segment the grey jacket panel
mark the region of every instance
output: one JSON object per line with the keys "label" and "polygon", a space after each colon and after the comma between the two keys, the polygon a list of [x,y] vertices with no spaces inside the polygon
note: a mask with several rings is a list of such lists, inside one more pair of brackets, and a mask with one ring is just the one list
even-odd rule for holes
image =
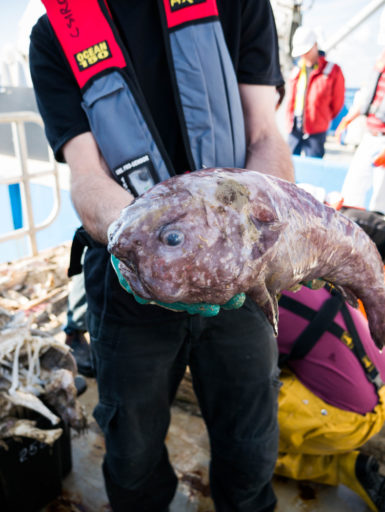
{"label": "grey jacket panel", "polygon": [[219,20],[209,23],[195,24],[183,27],[171,33],[170,40],[175,71],[186,125],[189,137],[191,149],[196,168],[219,166],[236,167],[245,167],[246,153],[245,130],[242,108],[235,71],[225,41],[223,32]]}
{"label": "grey jacket panel", "polygon": [[[245,129],[241,102],[234,68],[225,41],[220,21],[211,22],[189,25],[170,33],[172,60],[169,64],[174,66],[178,92],[182,106],[181,119],[188,136],[188,142],[194,162],[195,169],[218,166],[223,167],[245,167],[246,153]],[[104,157],[115,178],[121,185],[137,194],[141,194],[155,183],[168,179],[173,171],[169,169],[165,161],[166,155],[160,151],[156,143],[157,137],[151,132],[147,121],[136,100],[125,78],[119,71],[112,69],[109,73],[101,75],[84,91],[82,106],[88,117],[91,130]]]}
{"label": "grey jacket panel", "polygon": [[144,118],[123,76],[116,70],[97,78],[94,82],[86,91],[83,96],[82,106],[86,113],[90,124],[91,130],[104,157],[110,169],[115,170],[126,163],[148,155],[157,172],[160,181],[170,178],[170,174]]}

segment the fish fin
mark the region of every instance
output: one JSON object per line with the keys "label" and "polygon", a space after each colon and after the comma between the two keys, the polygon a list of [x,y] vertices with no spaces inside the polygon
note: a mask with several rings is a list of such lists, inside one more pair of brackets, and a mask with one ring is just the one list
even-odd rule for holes
{"label": "fish fin", "polygon": [[262,226],[258,226],[254,219],[251,217],[252,222],[256,227],[259,233],[259,237],[257,241],[253,243],[251,251],[251,257],[255,260],[263,256],[276,245],[277,242],[280,236],[284,225],[279,222],[280,226],[274,225]]}
{"label": "fish fin", "polygon": [[331,283],[329,284],[336,289],[342,296],[345,301],[351,306],[355,308],[358,308],[358,299],[356,295],[349,289],[345,287]]}
{"label": "fish fin", "polygon": [[276,244],[287,223],[280,221],[277,216],[274,210],[265,205],[263,205],[256,203],[258,204],[253,204],[249,215],[250,223],[254,226],[258,233],[258,237],[252,247],[252,258],[257,259],[262,256]]}
{"label": "fish fin", "polygon": [[278,299],[276,295],[272,295],[266,288],[262,294],[260,289],[254,291],[252,290],[247,293],[260,307],[267,318],[269,322],[273,327],[274,335],[277,336],[278,334],[278,318],[279,312],[278,303]]}
{"label": "fish fin", "polygon": [[269,223],[269,224],[278,222],[278,217],[276,213],[273,209],[269,207],[265,204],[257,202],[251,204],[250,216],[254,223]]}
{"label": "fish fin", "polygon": [[215,212],[212,208],[203,201],[202,202],[202,207],[205,213],[205,217],[206,223],[208,227],[212,227],[214,226],[221,227],[221,224]]}
{"label": "fish fin", "polygon": [[273,328],[274,334],[276,337],[278,334],[278,303],[277,298],[275,295],[274,297],[270,296],[270,301],[266,302],[262,308],[262,309]]}

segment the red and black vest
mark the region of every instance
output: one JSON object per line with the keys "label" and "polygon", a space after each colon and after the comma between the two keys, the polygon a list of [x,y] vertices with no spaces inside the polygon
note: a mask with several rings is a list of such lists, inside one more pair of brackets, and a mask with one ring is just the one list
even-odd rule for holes
{"label": "red and black vest", "polygon": [[373,102],[377,92],[377,87],[381,77],[385,72],[385,54],[382,54],[371,73],[367,84],[362,92],[363,98],[362,96],[360,107],[360,113],[366,116],[372,114],[383,123],[385,123],[385,94],[381,102]]}
{"label": "red and black vest", "polygon": [[[155,183],[166,179],[175,173],[139,86],[131,60],[123,45],[107,4],[105,0],[41,0],[46,8],[49,20],[60,43],[82,93],[82,106],[88,117],[91,129],[103,156],[117,181],[136,195],[140,194]],[[243,115],[235,71],[226,45],[217,7],[216,0],[158,0],[159,14],[161,18],[171,79],[186,152],[191,170],[207,167],[245,167],[246,148]]]}

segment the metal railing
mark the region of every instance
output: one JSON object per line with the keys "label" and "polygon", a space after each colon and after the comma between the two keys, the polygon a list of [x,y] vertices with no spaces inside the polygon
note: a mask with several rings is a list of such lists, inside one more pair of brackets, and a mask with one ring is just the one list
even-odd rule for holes
{"label": "metal railing", "polygon": [[[25,237],[28,237],[31,251],[34,256],[38,254],[37,241],[36,236],[37,232],[49,226],[56,218],[59,212],[61,203],[60,196],[59,175],[58,168],[52,152],[48,146],[49,163],[49,168],[31,173],[29,169],[25,123],[34,123],[43,128],[43,122],[41,118],[37,113],[30,111],[23,112],[0,113],[0,124],[7,124],[11,125],[13,144],[17,161],[19,162],[20,174],[9,176],[0,175],[0,184],[10,185],[17,183],[21,183],[21,199],[22,209],[26,219],[25,226],[0,235],[0,243],[7,241]],[[31,181],[51,174],[54,178],[53,195],[53,206],[49,214],[43,222],[35,225],[32,201],[31,186]]]}
{"label": "metal railing", "polygon": [[349,20],[327,40],[325,42],[321,48],[327,53],[332,50],[335,46],[348,36],[368,18],[376,11],[381,7],[385,6],[385,0],[372,0],[364,6],[358,13]]}

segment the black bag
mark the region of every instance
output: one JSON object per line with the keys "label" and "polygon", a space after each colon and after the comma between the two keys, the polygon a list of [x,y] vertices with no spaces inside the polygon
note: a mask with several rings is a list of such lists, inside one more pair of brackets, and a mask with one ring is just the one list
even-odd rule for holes
{"label": "black bag", "polygon": [[351,207],[342,207],[340,211],[342,213],[358,224],[363,229],[376,245],[383,261],[385,262],[385,216],[379,212],[363,210]]}

